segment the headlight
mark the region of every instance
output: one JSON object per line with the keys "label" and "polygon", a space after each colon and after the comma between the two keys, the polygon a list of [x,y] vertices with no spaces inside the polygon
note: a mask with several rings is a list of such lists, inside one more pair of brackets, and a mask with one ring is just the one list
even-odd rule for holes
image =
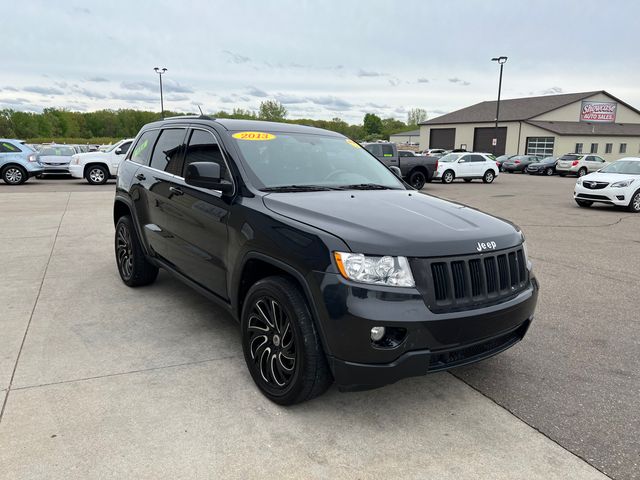
{"label": "headlight", "polygon": [[335,259],[340,272],[346,279],[369,284],[405,287],[414,287],[415,285],[411,270],[406,257],[400,257],[384,256],[380,257],[366,256],[363,254],[354,253],[334,252]]}
{"label": "headlight", "polygon": [[633,180],[622,180],[624,181],[619,181],[612,184],[611,185],[612,188],[622,188],[627,187],[633,183]]}
{"label": "headlight", "polygon": [[532,263],[529,259],[527,246],[526,241],[523,241],[522,245],[524,257],[528,270],[532,270]]}

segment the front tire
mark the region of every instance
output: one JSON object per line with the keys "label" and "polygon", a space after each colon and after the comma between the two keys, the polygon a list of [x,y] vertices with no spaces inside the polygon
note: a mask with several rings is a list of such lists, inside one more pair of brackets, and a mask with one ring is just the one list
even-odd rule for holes
{"label": "front tire", "polygon": [[27,181],[28,177],[27,173],[25,169],[19,166],[15,165],[9,165],[3,169],[1,173],[3,181],[7,184],[12,185],[21,185]]}
{"label": "front tire", "polygon": [[553,176],[554,172],[553,168],[546,168],[545,171],[545,175],[549,176]]}
{"label": "front tire", "polygon": [[424,186],[426,182],[426,176],[423,172],[419,171],[415,171],[410,174],[409,179],[409,184],[417,190],[421,190]]}
{"label": "front tire", "polygon": [[130,216],[127,215],[120,217],[116,225],[115,242],[115,252],[117,265],[120,276],[123,282],[130,287],[135,287],[147,285],[154,282],[158,274],[158,268],[150,263],[145,256]]}
{"label": "front tire", "polygon": [[102,185],[106,183],[109,177],[109,173],[106,167],[99,165],[90,165],[86,170],[85,177],[88,183],[94,185]]}
{"label": "front tire", "polygon": [[241,320],[242,343],[245,360],[250,373],[259,390],[270,400],[281,405],[291,405],[309,400],[325,392],[332,382],[330,370],[306,300],[295,283],[285,277],[271,276],[259,281],[251,287],[244,301]]}
{"label": "front tire", "polygon": [[576,198],[576,202],[580,207],[585,208],[591,207],[593,203],[592,201],[581,200],[577,200]]}
{"label": "front tire", "polygon": [[628,209],[631,212],[636,213],[640,213],[640,190],[637,190],[633,195],[629,204]]}
{"label": "front tire", "polygon": [[443,173],[442,179],[442,183],[448,184],[452,183],[455,177],[455,175],[453,171],[452,170],[448,170]]}

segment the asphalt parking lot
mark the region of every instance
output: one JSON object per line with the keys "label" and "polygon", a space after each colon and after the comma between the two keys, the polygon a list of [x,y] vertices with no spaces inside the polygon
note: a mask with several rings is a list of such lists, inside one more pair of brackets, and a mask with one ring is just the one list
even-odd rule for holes
{"label": "asphalt parking lot", "polygon": [[3,307],[0,313],[0,478],[435,478],[556,479],[640,478],[640,326],[637,315],[640,265],[640,216],[609,207],[578,208],[570,198],[575,179],[502,175],[492,184],[456,182],[452,185],[428,184],[423,191],[470,205],[518,223],[526,233],[530,256],[542,287],[536,318],[525,340],[503,354],[470,367],[403,381],[378,390],[345,394],[333,389],[316,400],[290,408],[277,407],[259,394],[246,370],[235,323],[216,306],[164,273],[151,287],[130,290],[120,282],[113,257],[112,183],[94,188],[79,180],[32,180],[19,187],[0,186],[0,235],[3,247],[0,281]]}

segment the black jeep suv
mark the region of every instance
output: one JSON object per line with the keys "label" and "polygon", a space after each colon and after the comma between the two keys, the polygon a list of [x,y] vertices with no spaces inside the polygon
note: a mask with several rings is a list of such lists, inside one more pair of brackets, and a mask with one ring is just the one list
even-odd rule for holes
{"label": "black jeep suv", "polygon": [[533,318],[538,288],[527,258],[523,234],[516,226],[471,208],[415,192],[359,144],[337,133],[298,125],[201,117],[180,117],[149,124],[141,130],[120,167],[114,207],[116,260],[123,283],[133,287],[151,284],[161,267],[223,306],[239,321],[245,361],[256,384],[268,398],[280,404],[295,404],[323,393],[334,380],[342,390],[374,388],[408,377],[471,363],[505,350],[523,338]]}

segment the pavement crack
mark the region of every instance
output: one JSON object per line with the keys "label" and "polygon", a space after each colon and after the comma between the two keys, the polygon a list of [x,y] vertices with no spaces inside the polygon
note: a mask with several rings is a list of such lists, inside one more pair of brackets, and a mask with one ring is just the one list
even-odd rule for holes
{"label": "pavement crack", "polygon": [[71,192],[69,192],[67,196],[65,207],[57,227],[55,236],[40,283],[37,294],[32,307],[31,311],[16,358],[8,386],[5,393],[1,409],[0,410],[0,423],[1,425],[6,407],[12,388],[13,383],[17,369],[30,327],[36,307],[37,307],[48,268],[51,261],[61,226],[69,207]]}
{"label": "pavement crack", "polygon": [[481,390],[457,375],[452,371],[448,371],[448,373],[477,392],[502,409],[536,431],[563,450],[567,452],[586,463],[606,477],[613,480],[613,478],[581,455],[565,447],[546,433],[538,428],[534,425],[528,422],[510,410],[504,405],[500,403]]}
{"label": "pavement crack", "polygon": [[173,368],[202,364],[212,362],[234,358],[238,358],[241,356],[238,354],[200,360],[188,362],[173,364],[159,366],[114,373],[93,376],[47,383],[35,385],[29,385],[12,389],[13,391],[17,391],[50,386],[73,383],[93,380],[127,375],[131,374],[142,373]]}
{"label": "pavement crack", "polygon": [[542,227],[565,228],[598,228],[614,226],[621,223],[624,220],[631,218],[638,218],[638,216],[634,214],[621,217],[616,221],[611,223],[602,224],[580,225],[572,225],[542,224],[520,224],[521,227]]}

